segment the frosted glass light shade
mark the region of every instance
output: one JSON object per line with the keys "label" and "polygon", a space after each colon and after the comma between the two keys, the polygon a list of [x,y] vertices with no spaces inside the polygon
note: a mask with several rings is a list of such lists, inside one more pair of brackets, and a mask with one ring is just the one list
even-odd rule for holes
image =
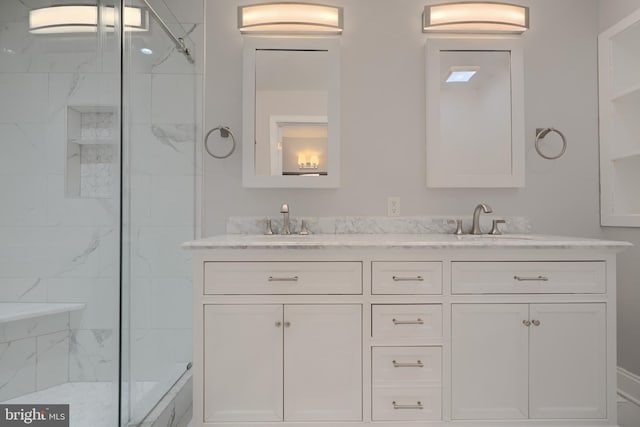
{"label": "frosted glass light shade", "polygon": [[[94,5],[60,5],[31,10],[29,14],[29,32],[35,34],[96,33],[99,21],[108,28],[114,28],[116,20],[116,13],[114,7],[103,7],[100,14],[98,7]],[[125,7],[124,13],[125,31],[137,32],[148,31],[148,12],[142,8],[132,7]]]}
{"label": "frosted glass light shade", "polygon": [[242,6],[238,7],[238,27],[241,33],[286,34],[303,34],[307,33],[340,34],[343,28],[343,9],[338,7],[317,4],[299,3],[270,3],[254,5]]}
{"label": "frosted glass light shade", "polygon": [[485,33],[514,33],[519,34],[529,29],[529,11],[528,7],[504,3],[484,2],[463,2],[445,4],[431,5],[425,6],[423,14],[423,32]]}

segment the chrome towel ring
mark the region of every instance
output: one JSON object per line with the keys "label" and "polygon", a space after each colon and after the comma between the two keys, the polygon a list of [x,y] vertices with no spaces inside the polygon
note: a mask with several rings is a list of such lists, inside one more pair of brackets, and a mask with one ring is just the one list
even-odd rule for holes
{"label": "chrome towel ring", "polygon": [[[545,159],[552,160],[560,158],[565,152],[567,147],[567,142],[564,134],[560,131],[554,128],[537,128],[536,131],[535,148],[538,154]],[[545,138],[550,132],[554,132],[558,134],[561,138],[562,142],[562,148],[558,155],[552,156],[548,156],[542,152],[539,145],[541,140]]]}
{"label": "chrome towel ring", "polygon": [[[206,134],[204,144],[205,148],[209,155],[217,159],[224,159],[229,157],[235,151],[236,147],[236,142],[234,134],[231,131],[229,127],[224,126],[220,125],[212,129]],[[223,138],[228,138],[230,135],[232,144],[231,148],[229,152],[223,155],[217,155],[213,153],[210,149],[208,145],[208,140],[210,135],[216,131],[220,131],[220,136]]]}

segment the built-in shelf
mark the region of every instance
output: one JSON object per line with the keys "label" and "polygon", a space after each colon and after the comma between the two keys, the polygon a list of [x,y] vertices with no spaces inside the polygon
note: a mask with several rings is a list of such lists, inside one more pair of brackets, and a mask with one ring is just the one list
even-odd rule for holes
{"label": "built-in shelf", "polygon": [[629,159],[637,157],[640,157],[640,149],[636,150],[638,151],[621,154],[617,154],[610,157],[610,160],[615,162],[618,161]]}
{"label": "built-in shelf", "polygon": [[640,227],[640,193],[637,188],[640,181],[640,105],[640,9],[639,9],[599,35],[598,59],[599,63],[600,160],[601,200],[601,225],[606,226],[623,226]]}
{"label": "built-in shelf", "polygon": [[614,102],[626,99],[628,97],[636,98],[634,97],[640,97],[640,82],[632,86],[628,87],[613,94],[610,101]]}
{"label": "built-in shelf", "polygon": [[112,198],[115,179],[115,168],[118,136],[117,115],[116,108],[108,106],[68,106],[66,127],[67,141],[66,174],[66,196],[81,198]]}
{"label": "built-in shelf", "polygon": [[0,303],[0,324],[3,323],[34,318],[44,316],[80,310],[85,309],[85,304],[79,303],[24,303],[16,302],[14,303]]}

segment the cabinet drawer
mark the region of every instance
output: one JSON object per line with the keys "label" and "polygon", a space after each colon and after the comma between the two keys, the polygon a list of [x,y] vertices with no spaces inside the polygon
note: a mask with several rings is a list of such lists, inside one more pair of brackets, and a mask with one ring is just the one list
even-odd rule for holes
{"label": "cabinet drawer", "polygon": [[362,294],[362,262],[204,262],[204,294]]}
{"label": "cabinet drawer", "polygon": [[442,294],[442,262],[372,262],[372,294]]}
{"label": "cabinet drawer", "polygon": [[530,262],[452,262],[452,290],[453,294],[508,293],[605,293],[606,269],[605,262],[594,261],[560,262],[534,261]]}
{"label": "cabinet drawer", "polygon": [[437,338],[442,337],[442,309],[441,305],[433,304],[416,304],[414,305],[372,305],[372,334],[374,338]]}
{"label": "cabinet drawer", "polygon": [[442,354],[441,347],[372,347],[372,378],[374,386],[394,386],[398,385],[405,386],[426,386],[441,385]]}
{"label": "cabinet drawer", "polygon": [[442,393],[440,387],[375,387],[372,391],[372,420],[377,421],[423,420],[441,420]]}

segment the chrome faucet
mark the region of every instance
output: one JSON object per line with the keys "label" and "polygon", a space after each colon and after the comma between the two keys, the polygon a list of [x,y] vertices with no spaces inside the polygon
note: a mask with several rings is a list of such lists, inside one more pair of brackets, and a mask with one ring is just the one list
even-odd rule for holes
{"label": "chrome faucet", "polygon": [[473,213],[473,223],[472,228],[470,234],[477,235],[482,234],[479,223],[480,217],[481,212],[487,213],[491,213],[493,212],[491,207],[485,204],[481,203],[476,206]]}
{"label": "chrome faucet", "polygon": [[287,203],[283,203],[280,211],[283,215],[283,227],[282,234],[288,235],[291,234],[290,228],[289,213],[289,206]]}

